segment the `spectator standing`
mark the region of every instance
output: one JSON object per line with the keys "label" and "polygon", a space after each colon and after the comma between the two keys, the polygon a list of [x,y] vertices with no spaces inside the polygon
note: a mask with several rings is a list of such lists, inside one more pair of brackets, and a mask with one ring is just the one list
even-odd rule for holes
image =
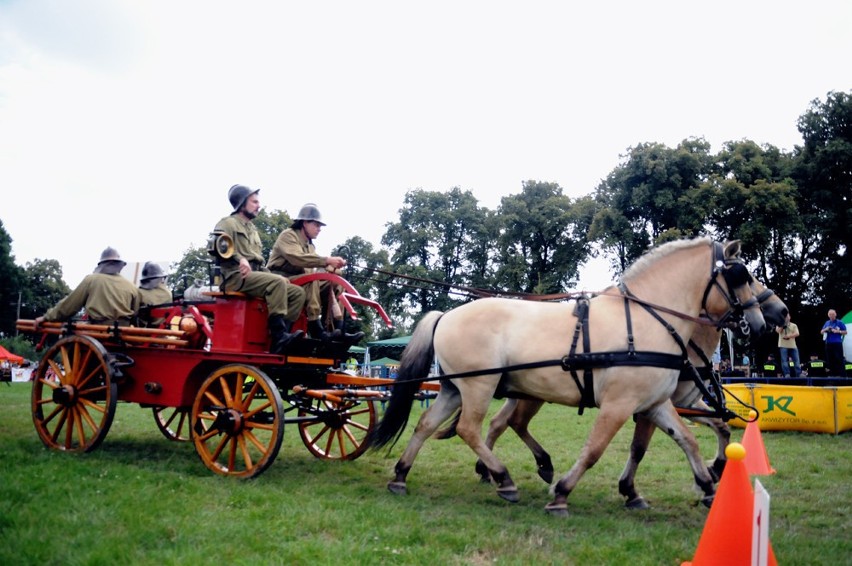
{"label": "spectator standing", "polygon": [[786,317],[784,326],[776,326],[775,330],[779,334],[778,345],[780,355],[781,367],[783,377],[787,378],[791,377],[791,366],[792,368],[792,377],[796,378],[801,375],[801,367],[799,354],[796,342],[799,332],[797,325],[791,322],[791,317],[789,312]]}
{"label": "spectator standing", "polygon": [[825,355],[828,368],[828,374],[831,376],[837,376],[846,377],[845,361],[843,353],[843,339],[847,332],[846,326],[842,321],[837,319],[837,312],[833,309],[829,309],[828,313],[828,319],[823,326],[821,330],[825,344]]}
{"label": "spectator standing", "polygon": [[72,319],[81,309],[85,310],[87,321],[92,324],[117,324],[121,326],[129,326],[137,316],[140,303],[139,291],[131,282],[119,274],[126,264],[114,248],[107,247],[102,253],[98,264],[93,273],[86,276],[72,292],[43,315],[34,319],[37,327],[41,322],[64,321]]}

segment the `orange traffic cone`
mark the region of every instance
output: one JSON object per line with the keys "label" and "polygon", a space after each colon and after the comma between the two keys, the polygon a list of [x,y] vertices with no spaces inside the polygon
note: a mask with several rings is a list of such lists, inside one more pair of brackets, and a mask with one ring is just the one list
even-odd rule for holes
{"label": "orange traffic cone", "polygon": [[[691,562],[683,562],[681,566],[747,566],[751,564],[752,554],[752,518],[754,503],[754,495],[744,461],[747,452],[740,443],[730,443],[726,450],[728,461],[725,467],[712,505],[710,510],[695,554]],[[767,563],[771,566],[778,566],[770,544]]]}
{"label": "orange traffic cone", "polygon": [[764,445],[760,429],[756,420],[757,414],[753,409],[749,414],[749,421],[746,426],[745,431],[743,435],[742,444],[746,451],[745,460],[745,466],[749,475],[770,475],[776,472],[771,466],[769,460],[767,452]]}

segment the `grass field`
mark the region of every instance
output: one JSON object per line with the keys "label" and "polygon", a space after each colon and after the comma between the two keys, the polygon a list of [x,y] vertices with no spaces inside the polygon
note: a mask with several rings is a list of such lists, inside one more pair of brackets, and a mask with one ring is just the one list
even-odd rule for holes
{"label": "grass field", "polygon": [[[512,505],[498,498],[492,486],[479,483],[473,471],[474,455],[459,439],[427,442],[409,476],[409,496],[392,496],[385,487],[403,444],[390,453],[372,452],[351,463],[316,460],[305,448],[294,426],[286,426],[284,444],[274,464],[256,480],[242,481],[215,476],[202,463],[191,444],[166,441],[156,427],[150,410],[120,403],[111,429],[103,444],[90,454],[65,454],[45,449],[34,431],[30,415],[29,384],[0,385],[0,565],[151,564],[590,564],[676,565],[693,557],[709,510],[698,505],[686,459],[672,441],[662,435],[656,436],[639,472],[636,485],[653,506],[649,511],[626,511],[617,492],[617,480],[626,459],[632,424],[623,428],[597,466],[588,472],[569,499],[569,518],[549,517],[542,508],[550,499],[548,488],[536,475],[530,453],[511,433],[497,445],[497,454],[505,461],[521,491],[521,502]],[[776,474],[759,478],[771,495],[770,539],[780,564],[824,564],[833,566],[852,563],[850,471],[852,467],[852,436],[789,432],[763,432],[763,439]],[[594,410],[580,417],[575,409],[546,405],[530,429],[551,452],[558,474],[569,469],[594,419]],[[707,458],[712,456],[716,439],[704,428],[694,428]],[[742,429],[734,429],[734,439],[741,439]]]}

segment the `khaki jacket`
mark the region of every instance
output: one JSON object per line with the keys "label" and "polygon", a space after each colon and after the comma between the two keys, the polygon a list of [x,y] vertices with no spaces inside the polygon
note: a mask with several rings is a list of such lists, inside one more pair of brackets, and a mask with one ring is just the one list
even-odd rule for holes
{"label": "khaki jacket", "polygon": [[314,272],[316,268],[325,268],[328,258],[317,254],[314,244],[306,239],[300,230],[290,228],[283,231],[279,236],[271,252],[267,267],[271,271],[290,277]]}
{"label": "khaki jacket", "polygon": [[78,287],[47,312],[44,317],[44,321],[65,321],[70,319],[83,308],[87,314],[90,321],[97,322],[128,322],[135,318],[139,310],[141,298],[138,289],[129,281],[119,274],[110,274],[94,273],[85,277]]}

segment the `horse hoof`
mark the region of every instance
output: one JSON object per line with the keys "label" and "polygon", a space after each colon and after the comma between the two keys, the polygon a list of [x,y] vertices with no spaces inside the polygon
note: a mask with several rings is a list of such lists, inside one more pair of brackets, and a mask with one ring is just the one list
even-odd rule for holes
{"label": "horse hoof", "polygon": [[387,487],[390,492],[396,495],[406,495],[407,491],[406,484],[402,482],[392,482],[387,483]]}
{"label": "horse hoof", "polygon": [[555,503],[550,503],[545,506],[545,511],[552,516],[563,517],[569,517],[568,508],[567,504],[563,503],[559,504]]}
{"label": "horse hoof", "polygon": [[625,507],[632,510],[645,510],[650,509],[650,505],[648,503],[644,498],[640,496],[626,502]]}
{"label": "horse hoof", "polygon": [[701,503],[707,508],[711,508],[714,499],[714,495],[708,495],[710,496],[706,496],[701,499]]}
{"label": "horse hoof", "polygon": [[516,487],[510,488],[497,488],[497,494],[503,499],[507,501],[512,503],[516,503],[520,500],[518,491]]}
{"label": "horse hoof", "polygon": [[541,479],[548,484],[552,483],[554,475],[554,472],[551,468],[550,470],[544,469],[539,469],[538,474]]}

